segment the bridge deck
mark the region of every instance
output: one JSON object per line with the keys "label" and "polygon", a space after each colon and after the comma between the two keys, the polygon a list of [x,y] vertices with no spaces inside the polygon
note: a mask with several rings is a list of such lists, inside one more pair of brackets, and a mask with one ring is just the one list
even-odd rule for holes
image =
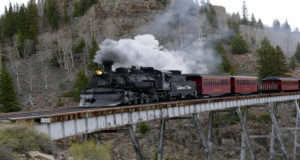
{"label": "bridge deck", "polygon": [[254,105],[267,103],[278,102],[300,99],[300,92],[291,92],[287,93],[262,94],[242,96],[228,97],[223,97],[208,99],[201,99],[182,101],[168,102],[153,104],[130,106],[124,106],[109,108],[75,108],[61,109],[45,111],[25,112],[0,115],[0,120],[8,120],[13,122],[22,121],[36,122],[35,128],[39,131],[47,133],[52,139],[58,139],[83,133],[90,133],[101,130],[136,123],[143,121],[148,121],[168,117],[168,118],[184,116],[194,113],[198,113],[208,111],[222,110],[237,107]]}

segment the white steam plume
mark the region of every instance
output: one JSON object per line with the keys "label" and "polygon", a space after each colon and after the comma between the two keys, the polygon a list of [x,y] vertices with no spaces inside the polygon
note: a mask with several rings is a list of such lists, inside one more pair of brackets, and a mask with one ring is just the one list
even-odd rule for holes
{"label": "white steam plume", "polygon": [[97,52],[94,61],[100,63],[106,60],[111,60],[115,62],[114,67],[129,67],[133,65],[144,66],[149,66],[157,68],[155,69],[168,70],[181,70],[186,73],[207,73],[208,69],[205,63],[211,61],[216,61],[211,56],[207,55],[201,50],[202,42],[198,41],[191,45],[191,47],[185,50],[173,51],[162,48],[159,44],[158,40],[156,40],[154,36],[150,34],[146,34],[144,35],[139,35],[131,39],[121,39],[117,41],[109,39],[104,40],[100,45],[101,50]]}
{"label": "white steam plume", "polygon": [[[117,41],[109,39],[104,40],[100,45],[100,50],[95,57],[94,61],[100,64],[105,60],[111,60],[115,62],[115,67],[123,66],[128,67],[135,65],[149,67],[153,67],[157,69],[168,70],[181,70],[185,73],[200,73],[205,74],[214,72],[221,61],[220,57],[212,48],[211,42],[216,39],[214,34],[206,35],[209,28],[205,14],[201,10],[200,6],[192,0],[176,0],[171,3],[162,14],[157,14],[151,23],[137,30],[137,32],[140,34],[132,39],[121,39]],[[158,42],[164,42],[164,47]]]}

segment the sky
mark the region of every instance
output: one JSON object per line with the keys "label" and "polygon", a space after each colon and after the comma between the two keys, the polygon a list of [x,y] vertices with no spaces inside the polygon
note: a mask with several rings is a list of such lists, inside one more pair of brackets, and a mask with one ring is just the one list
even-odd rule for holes
{"label": "sky", "polygon": [[[286,19],[287,19],[292,28],[293,29],[297,27],[300,28],[300,17],[297,15],[300,15],[300,1],[298,0],[245,0],[248,8],[249,17],[249,19],[253,12],[256,18],[256,19],[261,18],[264,24],[271,26],[274,19],[279,19],[282,24]],[[210,0],[211,3],[215,5],[219,5],[224,6],[226,7],[226,11],[230,13],[236,12],[240,12],[241,14],[242,6],[244,0]],[[0,14],[4,14],[4,6],[6,6],[11,2],[12,4],[19,3],[27,3],[28,0],[0,0]]]}

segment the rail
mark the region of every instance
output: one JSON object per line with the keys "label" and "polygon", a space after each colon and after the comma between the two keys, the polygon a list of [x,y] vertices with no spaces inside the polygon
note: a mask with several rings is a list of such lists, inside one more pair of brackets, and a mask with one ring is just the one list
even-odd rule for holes
{"label": "rail", "polygon": [[282,93],[262,94],[241,96],[225,97],[221,97],[206,99],[199,99],[189,100],[170,102],[166,102],[151,104],[140,105],[130,106],[121,106],[109,108],[82,108],[78,107],[74,108],[61,109],[42,111],[25,112],[6,114],[0,115],[0,121],[4,120],[12,122],[18,122],[23,121],[41,123],[55,122],[59,122],[84,118],[112,115],[113,114],[118,114],[128,112],[137,112],[142,111],[162,109],[167,108],[171,108],[183,106],[188,106],[205,104],[221,102],[228,102],[251,99],[264,98],[270,98],[274,97],[285,96],[300,95],[300,92],[285,92],[287,93]]}

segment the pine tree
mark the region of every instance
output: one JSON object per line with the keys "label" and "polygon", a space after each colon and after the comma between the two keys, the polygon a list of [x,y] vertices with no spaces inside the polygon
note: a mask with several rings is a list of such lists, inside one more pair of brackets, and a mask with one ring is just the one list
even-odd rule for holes
{"label": "pine tree", "polygon": [[206,16],[209,22],[212,27],[216,28],[218,27],[217,16],[215,10],[211,4],[209,4],[205,9]]}
{"label": "pine tree", "polygon": [[271,27],[275,30],[280,30],[281,28],[281,24],[279,20],[278,19],[274,19],[276,20],[273,20],[273,27]]}
{"label": "pine tree", "polygon": [[300,43],[298,42],[294,56],[296,61],[300,62]]}
{"label": "pine tree", "polygon": [[259,57],[257,62],[258,64],[259,76],[261,79],[266,77],[273,76],[273,64],[272,59],[275,52],[274,48],[271,45],[268,39],[266,38],[264,38],[261,42],[261,48],[258,49],[258,51]]}
{"label": "pine tree", "polygon": [[92,45],[93,46],[89,47],[89,61],[90,61],[88,65],[88,69],[93,71],[98,69],[98,64],[93,61],[97,51],[99,50],[99,47],[97,42],[94,36],[92,38]]}
{"label": "pine tree", "polygon": [[19,111],[22,109],[19,107],[19,103],[15,92],[14,85],[13,81],[6,67],[5,63],[3,63],[2,67],[2,71],[0,75],[0,101],[1,105],[0,110],[2,112],[12,112]]}
{"label": "pine tree", "polygon": [[286,20],[282,27],[284,30],[284,31],[291,32],[291,28],[287,20]]}
{"label": "pine tree", "polygon": [[9,7],[8,11],[6,7],[5,8],[5,12],[4,16],[5,14],[4,21],[4,33],[5,37],[10,38],[17,32],[16,18],[15,13],[14,13],[12,4],[10,2]]}
{"label": "pine tree", "polygon": [[79,101],[80,99],[80,91],[81,91],[89,86],[89,81],[88,77],[83,69],[79,69],[78,73],[77,73],[75,81],[74,86],[75,89],[73,91],[74,93],[73,98],[74,96],[74,100]]}
{"label": "pine tree", "polygon": [[70,17],[67,12],[67,6],[68,8],[67,3],[66,1],[64,4],[64,11],[63,20],[65,24],[71,23],[70,22]]}
{"label": "pine tree", "polygon": [[252,14],[251,21],[250,25],[253,27],[256,27],[257,25],[256,18],[255,20],[254,14]]}
{"label": "pine tree", "polygon": [[262,21],[261,20],[260,18],[257,24],[257,27],[261,29],[264,29],[264,26]]}
{"label": "pine tree", "polygon": [[46,0],[44,8],[44,14],[45,16],[48,21],[48,22],[54,30],[57,30],[58,28],[59,23],[61,15],[60,14],[58,3],[58,1],[56,0]]}
{"label": "pine tree", "polygon": [[286,74],[288,71],[288,67],[286,62],[286,58],[281,48],[277,45],[275,49],[275,53],[273,59],[274,63],[272,64],[274,64],[273,68],[274,72],[274,76],[286,76]]}
{"label": "pine tree", "polygon": [[231,29],[236,33],[240,33],[240,18],[239,13],[235,14],[234,12],[231,17],[231,18],[228,19],[227,23],[229,28]]}
{"label": "pine tree", "polygon": [[246,5],[246,3],[247,2],[243,1],[242,11],[243,17],[241,23],[241,24],[248,25],[249,24],[248,15],[248,9]]}
{"label": "pine tree", "polygon": [[80,7],[78,2],[76,0],[73,4],[73,9],[74,7],[73,13],[73,17],[79,17],[80,15]]}
{"label": "pine tree", "polygon": [[17,47],[18,53],[20,57],[24,57],[25,43],[25,37],[22,31],[21,33],[21,30],[18,30],[17,35]]}
{"label": "pine tree", "polygon": [[279,77],[286,76],[286,74],[288,71],[288,69],[285,56],[283,52],[279,46],[275,46],[277,47],[274,49],[267,38],[264,38],[261,43],[261,47],[262,48],[258,49],[259,57],[258,61],[259,77],[262,78],[266,77],[275,76]]}
{"label": "pine tree", "polygon": [[231,75],[235,75],[236,73],[236,71],[231,64],[225,52],[224,46],[220,43],[221,44],[218,44],[216,49],[218,53],[222,56],[222,62],[219,67],[220,67],[222,72],[227,73]]}
{"label": "pine tree", "polygon": [[289,67],[294,70],[295,70],[295,69],[297,66],[295,58],[295,56],[292,56]]}
{"label": "pine tree", "polygon": [[232,39],[231,43],[232,49],[232,53],[240,54],[247,53],[249,49],[249,47],[247,43],[240,34],[238,34]]}

